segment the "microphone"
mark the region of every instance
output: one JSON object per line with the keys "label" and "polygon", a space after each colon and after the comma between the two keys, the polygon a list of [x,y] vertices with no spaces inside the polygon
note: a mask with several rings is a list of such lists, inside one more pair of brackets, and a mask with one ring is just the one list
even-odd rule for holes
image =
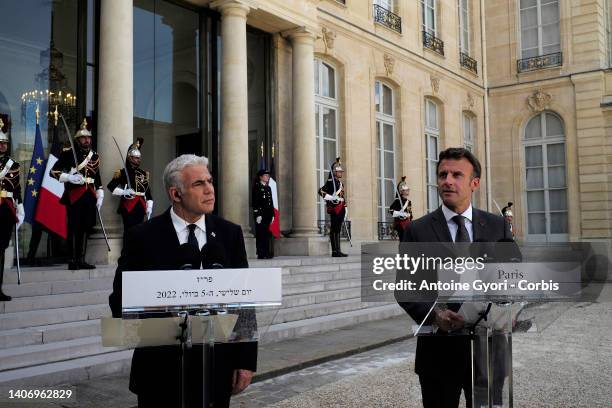
{"label": "microphone", "polygon": [[201,256],[198,250],[188,243],[183,243],[179,248],[178,256],[180,267],[178,268],[184,270],[191,269],[199,269],[201,261]]}
{"label": "microphone", "polygon": [[225,254],[225,249],[215,241],[209,241],[202,247],[201,254],[201,258],[203,261],[203,269],[223,269],[227,262]]}

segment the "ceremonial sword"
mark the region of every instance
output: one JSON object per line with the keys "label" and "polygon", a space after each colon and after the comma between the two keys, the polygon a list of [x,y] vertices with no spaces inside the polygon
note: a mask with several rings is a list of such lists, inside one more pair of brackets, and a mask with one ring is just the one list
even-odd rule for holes
{"label": "ceremonial sword", "polygon": [[[120,157],[122,161],[122,166],[126,176],[127,186],[130,190],[132,190],[131,183],[130,184],[129,174],[125,165],[126,160],[123,157],[121,150],[117,141],[113,135],[112,137],[118,150]],[[131,199],[135,197],[131,196],[128,198]]]}
{"label": "ceremonial sword", "polygon": [[[60,115],[66,131],[68,135],[69,142],[71,147],[75,164],[75,171],[78,172],[78,161],[75,147],[73,141],[71,133],[68,127],[64,117],[61,113]],[[111,250],[108,239],[107,235],[101,215],[99,210],[96,205],[96,211],[107,247],[109,253]]]}
{"label": "ceremonial sword", "polygon": [[21,273],[20,266],[19,254],[18,233],[17,224],[15,224],[15,244],[16,258],[16,262],[18,277],[18,285],[20,285],[20,281],[21,281],[20,277]]}

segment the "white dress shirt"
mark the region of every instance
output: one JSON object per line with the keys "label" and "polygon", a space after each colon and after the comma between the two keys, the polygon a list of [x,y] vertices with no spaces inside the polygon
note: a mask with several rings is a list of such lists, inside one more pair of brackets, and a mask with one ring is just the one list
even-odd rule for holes
{"label": "white dress shirt", "polygon": [[472,212],[472,205],[469,206],[462,214],[458,214],[454,212],[447,207],[442,203],[442,211],[445,217],[451,236],[454,242],[458,231],[458,225],[452,218],[457,215],[462,215],[464,218],[464,223],[468,233],[471,242],[473,242]]}
{"label": "white dress shirt", "polygon": [[[191,224],[187,222],[175,213],[172,206],[170,213],[174,229],[175,229],[179,243],[181,245],[188,242],[189,230],[188,225]],[[205,245],[207,241],[205,219],[205,215],[202,215],[199,220],[195,222],[196,227],[195,230],[195,235],[200,249]]]}

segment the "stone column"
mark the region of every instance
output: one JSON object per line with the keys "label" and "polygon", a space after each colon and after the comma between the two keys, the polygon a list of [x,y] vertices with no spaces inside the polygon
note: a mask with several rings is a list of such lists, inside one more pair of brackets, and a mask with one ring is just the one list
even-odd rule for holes
{"label": "stone column", "polygon": [[117,201],[106,188],[115,170],[123,165],[113,140],[115,136],[124,156],[133,139],[133,0],[105,0],[101,2],[100,16],[99,72],[98,95],[98,111],[97,134],[93,134],[97,141],[97,150],[101,158],[101,177],[105,192],[105,197],[101,215],[111,242],[111,252],[107,251],[103,236],[99,234],[90,237],[86,256],[89,262],[102,263],[112,263],[119,257],[122,244],[122,225],[120,217],[116,212]]}
{"label": "stone column", "polygon": [[319,187],[316,183],[315,165],[316,161],[315,140],[314,72],[314,42],[316,37],[313,31],[303,28],[299,28],[288,33],[293,46],[292,61],[293,76],[292,81],[293,93],[292,97],[293,101],[293,203],[292,207],[293,219],[292,237],[314,236],[317,234],[316,221],[316,194]]}
{"label": "stone column", "polygon": [[249,215],[248,211],[249,193],[248,149],[248,104],[247,81],[247,52],[246,21],[249,11],[257,7],[254,2],[243,0],[220,0],[212,3],[211,7],[218,10],[222,14],[221,21],[222,55],[221,62],[221,122],[219,179],[217,196],[220,201],[220,210],[221,216],[232,222],[241,225],[246,234],[249,229]]}

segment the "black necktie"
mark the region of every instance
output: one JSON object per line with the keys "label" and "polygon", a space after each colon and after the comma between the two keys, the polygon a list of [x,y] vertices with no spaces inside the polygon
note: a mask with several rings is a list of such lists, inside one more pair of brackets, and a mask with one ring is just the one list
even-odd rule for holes
{"label": "black necktie", "polygon": [[196,224],[190,224],[188,225],[189,233],[187,243],[192,246],[198,251],[200,250],[198,242],[195,234],[195,230],[197,226]]}
{"label": "black necktie", "polygon": [[461,215],[457,215],[452,218],[455,223],[457,224],[458,228],[455,240],[456,243],[461,242],[471,242],[469,234],[465,225],[465,219],[466,218]]}

